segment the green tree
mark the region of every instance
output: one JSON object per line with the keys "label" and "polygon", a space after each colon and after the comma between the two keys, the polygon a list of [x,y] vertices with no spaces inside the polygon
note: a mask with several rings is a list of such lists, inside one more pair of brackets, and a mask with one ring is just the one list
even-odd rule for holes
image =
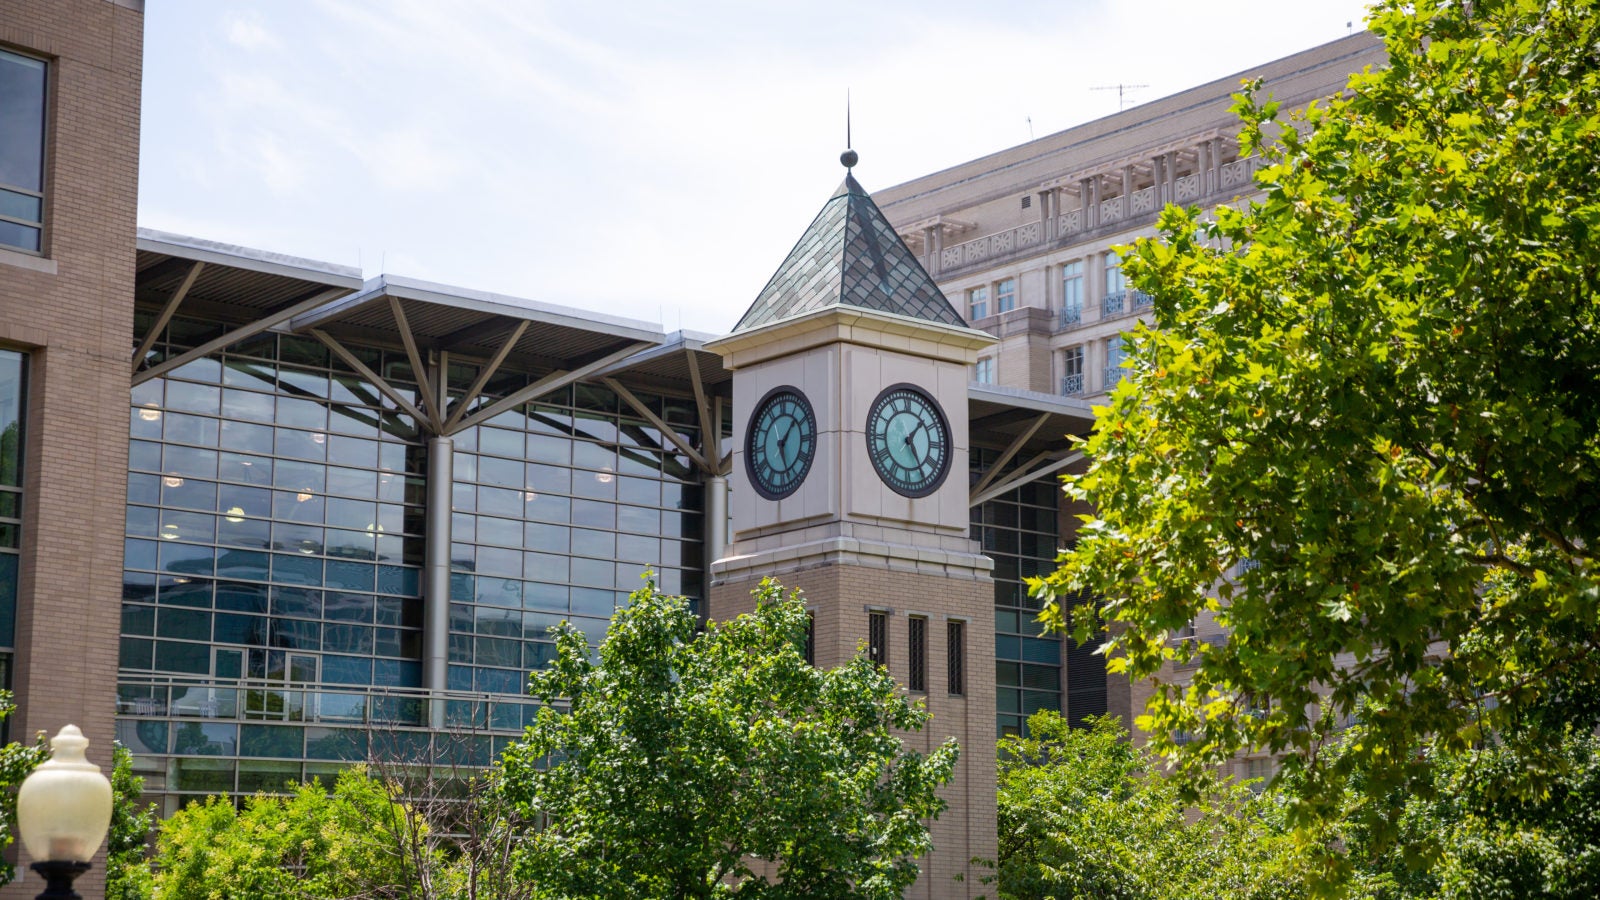
{"label": "green tree", "polygon": [[[49,749],[41,733],[33,745],[24,745],[17,742],[9,742],[0,747],[0,849],[10,846],[14,842],[16,827],[16,793],[23,780],[41,763],[49,757]],[[0,690],[0,721],[6,718],[15,710],[10,691]],[[0,885],[10,883],[15,877],[15,865],[0,857]]]}
{"label": "green tree", "polygon": [[[1492,740],[1523,762],[1494,789],[1531,801],[1564,767],[1556,748],[1565,729],[1591,730],[1600,717],[1600,583],[1593,554],[1600,543],[1600,195],[1600,19],[1592,0],[1384,0],[1368,24],[1388,44],[1388,68],[1352,77],[1348,91],[1287,124],[1250,89],[1239,100],[1243,148],[1264,163],[1255,178],[1265,197],[1245,209],[1165,210],[1159,239],[1139,242],[1126,266],[1133,283],[1154,295],[1159,328],[1132,335],[1131,378],[1114,392],[1085,448],[1091,465],[1068,489],[1096,509],[1060,570],[1037,587],[1050,600],[1082,589],[1102,598],[1099,620],[1071,623],[1080,630],[1108,626],[1111,669],[1151,680],[1169,658],[1199,656],[1192,684],[1160,680],[1142,723],[1190,774],[1204,771],[1251,745],[1286,753],[1298,827],[1355,816],[1380,840],[1392,836],[1402,799],[1433,784],[1433,761]],[[1171,641],[1185,623],[1209,609],[1232,636],[1218,647]],[[1336,723],[1367,702],[1363,737],[1341,754],[1326,753]],[[1170,737],[1179,730],[1198,738],[1178,748]],[[1048,621],[1066,625],[1058,602]],[[1345,792],[1358,772],[1360,795]]]}
{"label": "green tree", "polygon": [[131,752],[119,742],[114,747],[111,782],[113,791],[112,817],[107,840],[106,893],[107,900],[147,900],[153,892],[153,876],[146,859],[150,832],[156,817],[156,804],[140,805],[144,780],[133,773]]}
{"label": "green tree", "polygon": [[163,823],[157,842],[155,889],[156,900],[216,900],[247,896],[263,900],[348,897],[399,898],[416,896],[417,874],[396,835],[412,812],[392,799],[385,786],[358,768],[341,773],[331,793],[316,781],[296,787],[290,797],[255,795],[238,811],[227,798],[209,797],[204,803],[194,802]]}
{"label": "green tree", "polygon": [[558,659],[531,678],[532,693],[546,704],[522,741],[508,749],[501,763],[502,788],[526,820],[548,823],[525,837],[517,871],[551,896],[566,898],[809,897],[898,898],[918,874],[915,858],[931,849],[925,822],[945,808],[935,790],[950,779],[958,752],[952,741],[926,757],[904,748],[896,732],[919,730],[929,717],[920,704],[909,701],[887,673],[861,656],[833,670],[814,669],[801,654],[808,619],[797,595],[784,598],[780,585],[763,581],[754,613],[700,628],[685,599],[665,596],[649,580],[614,617],[595,662],[583,634],[567,627],[557,637]]}
{"label": "green tree", "polygon": [[1007,736],[1000,744],[998,812],[999,856],[995,879],[1000,898],[1082,897],[1109,900],[1201,898],[1300,898],[1307,892],[1304,878],[1295,874],[1294,851],[1281,803],[1272,795],[1258,796],[1245,786],[1216,784],[1208,802],[1194,808],[1185,802],[1179,783],[1163,774],[1160,760],[1136,745],[1114,717],[1100,717],[1087,729],[1071,729],[1058,712],[1042,711],[1029,718],[1028,737]]}

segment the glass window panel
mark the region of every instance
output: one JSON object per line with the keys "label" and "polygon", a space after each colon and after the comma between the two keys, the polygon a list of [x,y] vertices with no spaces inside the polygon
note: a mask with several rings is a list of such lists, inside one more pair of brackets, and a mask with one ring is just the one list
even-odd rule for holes
{"label": "glass window panel", "polygon": [[375,633],[375,642],[374,653],[379,656],[392,656],[410,659],[420,659],[422,652],[422,635],[420,631],[389,628],[376,628]]}
{"label": "glass window panel", "polygon": [[240,726],[240,756],[263,757],[293,757],[299,759],[302,755],[302,730],[294,726],[264,725],[247,725]]}
{"label": "glass window panel", "polygon": [[184,606],[208,609],[212,606],[213,588],[214,583],[208,579],[185,577],[162,583],[159,590],[159,600],[163,605],[174,606]]}
{"label": "glass window panel", "polygon": [[[369,747],[368,735],[359,729],[312,727],[306,729],[306,759],[312,759],[360,762],[368,759]],[[322,694],[325,717],[329,708],[337,711],[330,717],[359,722],[365,716],[364,699],[358,695]],[[241,772],[241,788],[243,779]]]}
{"label": "glass window panel", "polygon": [[569,548],[569,529],[562,525],[531,522],[524,527],[524,545],[527,549],[555,553],[566,553]]}
{"label": "glass window panel", "polygon": [[422,628],[424,608],[422,600],[417,597],[402,598],[380,597],[377,600],[377,623],[388,625],[397,625],[408,628]]}
{"label": "glass window panel", "polygon": [[323,530],[318,526],[279,522],[273,526],[272,548],[280,550],[293,551],[308,555],[321,553],[323,549]]}
{"label": "glass window panel", "polygon": [[619,506],[617,510],[617,526],[618,530],[639,535],[660,535],[661,517],[659,510],[628,506]]}
{"label": "glass window panel", "polygon": [[490,427],[485,427],[478,430],[478,448],[480,452],[521,460],[525,452],[525,436],[522,432]]}
{"label": "glass window panel", "polygon": [[478,481],[478,459],[476,455],[457,452],[452,457],[453,478],[458,481]]}
{"label": "glass window panel", "polygon": [[215,483],[176,475],[167,475],[160,478],[161,492],[161,501],[163,505],[208,511],[214,509],[217,495]]}
{"label": "glass window panel", "polygon": [[377,504],[370,501],[336,498],[329,498],[326,505],[326,524],[332,527],[338,527],[361,531],[376,531],[377,519]]}
{"label": "glass window panel", "polygon": [[267,580],[269,576],[269,555],[263,552],[240,550],[226,550],[219,553],[217,574],[222,577],[241,579]]}
{"label": "glass window panel", "polygon": [[374,683],[383,686],[408,687],[421,687],[421,664],[415,661],[379,659],[374,662]]}
{"label": "glass window panel", "polygon": [[548,434],[528,434],[527,439],[527,458],[532,461],[555,464],[564,466],[571,463],[571,442],[566,438]]}
{"label": "glass window panel", "polygon": [[318,432],[324,431],[327,426],[327,407],[322,403],[315,400],[280,396],[277,400],[277,411],[273,421],[278,425]]}
{"label": "glass window panel", "polygon": [[661,501],[661,482],[651,479],[621,476],[618,480],[618,500],[624,503],[652,506],[658,506]]}
{"label": "glass window panel", "polygon": [[584,559],[578,558],[571,561],[571,581],[576,585],[601,588],[611,588],[615,586],[614,563],[609,559]]}
{"label": "glass window panel", "polygon": [[156,591],[156,575],[138,572],[123,571],[123,599],[144,602],[154,602]]}
{"label": "glass window panel", "polygon": [[472,511],[476,509],[476,486],[472,484],[456,483],[452,487],[452,509],[463,511]]}
{"label": "glass window panel", "polygon": [[[237,726],[232,724],[216,723],[185,722],[177,727],[173,736],[173,753],[189,756],[233,756],[237,751]],[[193,760],[178,760],[180,766],[189,762],[198,762]],[[230,785],[223,790],[232,789]]]}
{"label": "glass window panel", "polygon": [[[615,592],[611,590],[577,587],[572,587],[571,592],[571,609],[576,614],[608,617],[613,613],[615,604]],[[587,632],[592,628],[592,624],[585,628],[584,622],[576,619],[572,622]],[[592,633],[590,637],[592,642],[599,642]],[[599,635],[603,637],[605,628],[600,628]]]}
{"label": "glass window panel", "polygon": [[219,421],[212,418],[169,412],[164,415],[164,432],[166,441],[196,444],[210,447],[218,445]]}
{"label": "glass window panel", "polygon": [[476,633],[494,636],[520,637],[523,614],[517,610],[492,607],[475,607],[474,612],[475,622],[474,626]]}
{"label": "glass window panel", "polygon": [[321,525],[325,519],[325,501],[323,497],[306,490],[300,491],[278,491],[274,493],[273,508],[273,517],[282,521]]}
{"label": "glass window panel", "polygon": [[[564,584],[553,584],[541,582],[529,582],[524,584],[524,609],[553,611],[565,613],[568,609],[568,586]],[[536,636],[544,636],[543,625],[539,625]],[[529,621],[528,616],[538,614],[525,614],[524,619],[525,624]]]}
{"label": "glass window panel", "polygon": [[374,471],[330,466],[327,472],[327,491],[331,494],[340,494],[364,498],[375,497],[377,476]]}
{"label": "glass window panel", "polygon": [[475,662],[482,665],[509,667],[517,667],[521,665],[521,641],[480,637],[475,640]]}
{"label": "glass window panel", "polygon": [[321,431],[305,431],[283,428],[275,428],[275,451],[278,455],[306,460],[323,460],[326,456],[326,434]]}
{"label": "glass window panel", "polygon": [[522,582],[514,579],[502,578],[478,577],[476,601],[482,603],[505,607],[520,607],[522,598]]}
{"label": "glass window panel", "polygon": [[225,581],[219,581],[216,586],[215,597],[216,607],[220,610],[231,610],[243,612],[264,613],[268,612],[268,587],[264,585]]}
{"label": "glass window panel", "polygon": [[521,517],[524,513],[525,499],[521,490],[512,490],[483,486],[478,489],[478,511],[491,514],[513,517]]}
{"label": "glass window panel", "polygon": [[330,624],[325,627],[324,640],[324,648],[331,652],[358,654],[371,654],[373,647],[373,628],[366,626],[343,624]]}
{"label": "glass window panel", "polygon": [[515,549],[481,546],[477,548],[476,572],[516,578],[523,575],[523,558],[521,552]]}
{"label": "glass window panel", "polygon": [[215,415],[220,411],[221,389],[215,385],[199,384],[183,381],[172,380],[168,382],[166,393],[166,404],[168,409],[204,413]]}
{"label": "glass window panel", "polygon": [[565,522],[569,519],[571,511],[571,501],[565,496],[538,493],[531,499],[524,501],[524,512],[527,518],[555,522]]}
{"label": "glass window panel", "polygon": [[376,534],[372,532],[335,529],[328,529],[325,533],[325,552],[330,556],[351,559],[372,559],[376,557]]}
{"label": "glass window panel", "polygon": [[181,575],[200,576],[212,576],[215,566],[215,551],[210,547],[165,542],[159,547],[160,570]]}
{"label": "glass window panel", "polygon": [[160,517],[160,527],[159,536],[164,540],[177,540],[212,543],[215,539],[215,517],[207,513],[187,512],[172,510],[162,510]]}
{"label": "glass window panel", "polygon": [[[322,626],[317,622],[298,619],[272,618],[270,628],[270,646],[277,648],[296,650],[320,650],[322,645]],[[329,626],[329,630],[349,626]],[[335,647],[331,649],[342,649]]]}
{"label": "glass window panel", "polygon": [[149,670],[153,668],[152,661],[154,641],[123,637],[119,643],[119,666],[124,669]]}
{"label": "glass window panel", "polygon": [[655,565],[661,563],[661,543],[659,539],[651,536],[624,534],[617,537],[617,559],[631,563]]}
{"label": "glass window panel", "polygon": [[220,454],[219,463],[219,475],[223,480],[258,485],[271,485],[273,477],[273,459],[225,452]]}
{"label": "glass window panel", "polygon": [[[225,389],[222,393],[223,408],[227,410],[229,418],[247,420],[264,423],[273,423],[276,399],[272,394],[241,390]],[[229,429],[224,425],[224,434]]]}
{"label": "glass window panel", "polygon": [[145,605],[124,603],[122,607],[121,628],[121,633],[125,635],[151,636],[154,632],[155,612],[154,607]]}
{"label": "glass window panel", "polygon": [[573,474],[572,492],[574,495],[602,499],[611,499],[615,497],[617,488],[615,468],[610,466],[594,471],[576,470]]}
{"label": "glass window panel", "polygon": [[166,754],[168,745],[169,727],[167,722],[133,719],[118,719],[116,723],[117,740],[135,754],[141,755],[152,754]]}
{"label": "glass window panel", "polygon": [[571,493],[572,471],[564,467],[534,463],[528,463],[526,467],[525,478],[526,486],[536,491],[562,494]]}
{"label": "glass window panel", "polygon": [[143,537],[154,538],[158,536],[158,527],[159,511],[154,507],[128,506],[125,513],[125,532],[132,537]]}
{"label": "glass window panel", "polygon": [[571,520],[574,525],[608,530],[616,527],[616,508],[614,504],[585,500],[574,500],[572,504],[572,516]]}
{"label": "glass window panel", "polygon": [[324,608],[323,614],[326,619],[339,621],[369,624],[373,622],[376,599],[368,594],[329,591],[325,593]]}
{"label": "glass window panel", "polygon": [[374,587],[376,570],[375,566],[368,564],[330,560],[326,565],[324,583],[327,588],[339,590],[372,591]]}
{"label": "glass window panel", "polygon": [[231,521],[240,517],[251,517],[266,518],[271,516],[272,508],[272,492],[264,488],[225,484],[218,487],[218,510],[223,513],[225,519]]}
{"label": "glass window panel", "polygon": [[273,482],[274,486],[293,492],[320,492],[324,490],[325,482],[325,466],[318,464],[287,460],[276,461]]}
{"label": "glass window panel", "polygon": [[225,545],[261,548],[270,547],[270,522],[263,520],[239,518],[235,516],[225,515],[218,524],[218,542]]}
{"label": "glass window panel", "polygon": [[328,461],[345,465],[375,469],[377,465],[379,443],[375,441],[337,435],[329,437]]}
{"label": "glass window panel", "polygon": [[335,655],[323,655],[322,660],[323,669],[322,679],[325,683],[334,684],[369,685],[372,681],[372,660],[367,658]]}
{"label": "glass window panel", "polygon": [[167,641],[156,641],[154,668],[159,671],[189,674],[210,674],[210,648],[208,644]]}
{"label": "glass window panel", "polygon": [[569,575],[569,559],[566,555],[546,554],[530,552],[524,555],[523,570],[523,577],[544,582],[567,582]]}
{"label": "glass window panel", "polygon": [[252,646],[266,646],[269,636],[268,621],[265,617],[218,613],[215,618],[215,641],[219,643]]}
{"label": "glass window panel", "polygon": [[238,791],[242,793],[288,793],[301,781],[301,766],[299,762],[277,761],[241,761],[239,765],[238,778]]}

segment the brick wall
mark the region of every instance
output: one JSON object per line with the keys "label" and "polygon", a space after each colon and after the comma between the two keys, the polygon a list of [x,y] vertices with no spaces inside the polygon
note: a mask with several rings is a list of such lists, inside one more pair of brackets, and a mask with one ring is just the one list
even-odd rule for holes
{"label": "brick wall", "polygon": [[[42,257],[0,252],[0,344],[29,352],[23,528],[14,684],[19,708],[10,733],[19,738],[77,723],[91,741],[90,759],[109,767],[113,736],[126,475],[128,396],[133,298],[143,17],[136,3],[101,0],[10,0],[0,12],[0,45],[50,59],[46,174],[46,246]],[[86,898],[103,895],[103,866],[98,863],[77,887]],[[33,896],[41,884],[32,874],[0,892],[0,897]]]}

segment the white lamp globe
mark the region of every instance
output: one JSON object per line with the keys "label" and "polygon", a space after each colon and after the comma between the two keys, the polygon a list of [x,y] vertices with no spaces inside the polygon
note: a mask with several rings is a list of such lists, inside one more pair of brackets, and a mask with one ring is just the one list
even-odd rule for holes
{"label": "white lamp globe", "polygon": [[108,832],[112,810],[112,788],[99,767],[87,761],[85,751],[89,742],[77,726],[68,724],[51,741],[52,757],[34,770],[24,781],[19,791],[17,816],[21,839],[29,854],[35,861],[72,861],[89,863]]}

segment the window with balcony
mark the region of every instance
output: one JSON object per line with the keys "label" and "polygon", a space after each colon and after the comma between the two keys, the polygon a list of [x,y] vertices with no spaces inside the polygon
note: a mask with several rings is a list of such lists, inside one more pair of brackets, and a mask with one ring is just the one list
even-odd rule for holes
{"label": "window with balcony", "polygon": [[968,293],[969,320],[977,320],[988,316],[988,304],[989,292],[987,287],[972,288]]}
{"label": "window with balcony", "polygon": [[1062,302],[1060,324],[1063,328],[1082,322],[1083,302],[1083,265],[1080,260],[1062,265]]}
{"label": "window with balcony", "polygon": [[1084,372],[1084,347],[1080,345],[1068,348],[1063,352],[1063,369],[1061,393],[1068,396],[1082,395],[1085,391]]}
{"label": "window with balcony", "polygon": [[985,357],[979,359],[974,366],[973,380],[980,384],[994,384],[994,357]]}
{"label": "window with balcony", "polygon": [[1107,316],[1119,314],[1126,308],[1126,284],[1120,255],[1115,252],[1108,252],[1104,257],[1104,278],[1105,290],[1103,300],[1103,313]]}
{"label": "window with balcony", "polygon": [[1104,378],[1104,390],[1111,391],[1124,376],[1125,372],[1122,366],[1124,355],[1123,338],[1119,335],[1106,340],[1106,361],[1103,374]]}
{"label": "window with balcony", "polygon": [[996,313],[1002,313],[1016,309],[1016,279],[1006,279],[999,282],[996,286]]}
{"label": "window with balcony", "polygon": [[44,150],[47,66],[43,60],[0,50],[0,245],[33,253],[41,252],[42,244],[44,193]]}

